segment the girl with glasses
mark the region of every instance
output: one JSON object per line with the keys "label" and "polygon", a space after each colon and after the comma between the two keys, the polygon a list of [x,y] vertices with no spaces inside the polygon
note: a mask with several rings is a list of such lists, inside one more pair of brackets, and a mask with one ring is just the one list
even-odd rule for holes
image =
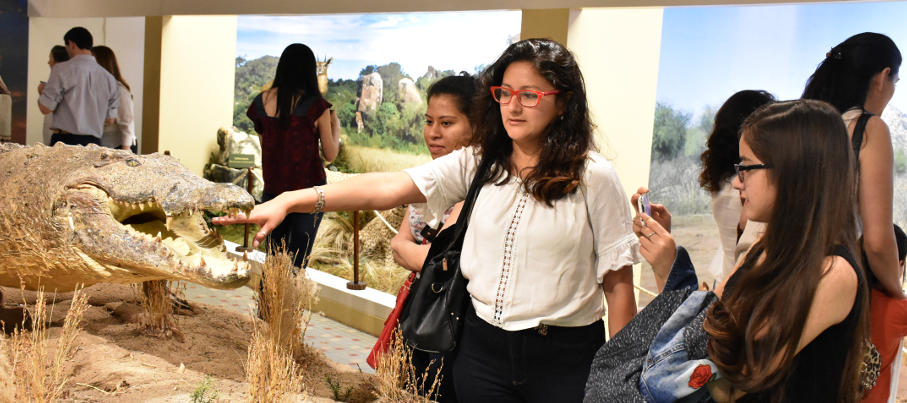
{"label": "girl with glasses", "polygon": [[[759,167],[742,171],[733,181],[744,201],[742,209],[748,220],[765,222],[767,227],[729,277],[713,293],[696,292],[696,276],[685,249],[676,247],[669,230],[670,215],[662,206],[655,220],[642,212],[634,221],[644,258],[651,264],[661,294],[599,352],[590,377],[591,392],[606,396],[624,393],[618,400],[627,401],[629,395],[657,402],[670,400],[759,402],[802,401],[830,402],[853,401],[859,397],[860,373],[866,327],[867,291],[862,270],[854,258],[857,252],[853,203],[853,170],[844,169],[853,159],[844,125],[835,109],[824,102],[803,100],[773,104],[755,112],[743,125],[739,146],[740,166]],[[634,380],[624,387],[594,388],[602,381],[615,379],[615,374],[635,375],[618,378]],[[645,361],[635,358],[633,346],[641,346]]]}
{"label": "girl with glasses", "polygon": [[[429,223],[434,223],[447,208],[464,199],[474,178],[482,184],[467,227],[460,265],[471,299],[453,367],[457,397],[462,401],[581,401],[592,357],[605,339],[602,319],[607,299],[609,333],[616,334],[636,313],[631,266],[640,260],[625,195],[613,166],[595,152],[583,77],[572,54],[559,43],[543,39],[529,39],[512,44],[480,77],[478,94],[474,101],[476,131],[472,145],[401,173],[367,174],[323,188],[285,193],[253,210],[250,217],[217,218],[216,223],[254,222],[263,226],[254,242],[259,242],[289,211],[382,209],[413,202]],[[477,176],[478,166],[489,167],[484,175]]]}

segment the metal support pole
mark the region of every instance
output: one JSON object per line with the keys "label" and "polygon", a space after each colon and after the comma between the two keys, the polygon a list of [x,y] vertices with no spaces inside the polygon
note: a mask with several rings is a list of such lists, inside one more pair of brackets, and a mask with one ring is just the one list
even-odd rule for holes
{"label": "metal support pole", "polygon": [[353,281],[347,283],[347,288],[354,290],[362,290],[366,288],[366,283],[359,280],[359,254],[360,250],[359,233],[359,211],[353,211],[353,221],[354,237],[353,241],[354,245]]}
{"label": "metal support pole", "polygon": [[[249,234],[250,224],[245,222],[244,227],[244,232],[243,245],[235,247],[237,252],[252,251],[253,249],[249,247]],[[253,182],[254,178],[253,173],[253,167],[247,167],[247,191],[251,196],[253,189]]]}

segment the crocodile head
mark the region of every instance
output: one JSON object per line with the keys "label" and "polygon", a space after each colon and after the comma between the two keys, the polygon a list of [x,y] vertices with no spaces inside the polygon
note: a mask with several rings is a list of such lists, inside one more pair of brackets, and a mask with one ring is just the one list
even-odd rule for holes
{"label": "crocodile head", "polygon": [[[75,147],[59,145],[51,148],[35,147],[30,154],[12,159],[13,167],[32,171],[20,178],[46,190],[47,197],[36,200],[25,191],[19,192],[20,203],[37,203],[34,207],[22,209],[22,213],[35,215],[30,220],[38,233],[27,237],[28,241],[45,244],[43,257],[48,266],[59,267],[61,262],[67,266],[64,271],[44,270],[41,274],[45,282],[64,288],[80,279],[87,284],[101,281],[132,282],[159,279],[185,280],[216,288],[236,288],[249,281],[249,262],[232,260],[227,253],[221,237],[205,223],[205,211],[230,213],[250,210],[255,202],[247,192],[236,186],[209,182],[188,171],[174,157],[158,154],[138,156],[125,151],[93,147]],[[0,153],[0,169],[5,166],[4,157],[9,157],[12,152]],[[34,175],[43,171],[44,178]]]}

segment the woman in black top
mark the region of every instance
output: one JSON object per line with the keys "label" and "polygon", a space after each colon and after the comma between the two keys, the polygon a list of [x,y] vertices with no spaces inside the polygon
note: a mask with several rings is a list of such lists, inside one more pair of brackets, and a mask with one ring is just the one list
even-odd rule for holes
{"label": "woman in black top", "polygon": [[[719,300],[706,311],[702,326],[708,335],[706,349],[708,357],[719,370],[721,380],[709,382],[708,389],[716,401],[853,401],[859,398],[859,371],[866,334],[867,292],[861,269],[853,258],[855,247],[855,226],[852,157],[846,130],[837,110],[824,102],[800,100],[771,105],[754,113],[743,126],[740,144],[740,159],[734,184],[744,201],[743,212],[748,219],[767,223],[766,232],[754,244],[730,278],[716,289]],[[659,288],[663,286],[679,255],[669,231],[670,216],[662,207],[653,205],[653,218],[641,213],[634,222],[634,229],[640,237],[641,253],[652,265]]]}

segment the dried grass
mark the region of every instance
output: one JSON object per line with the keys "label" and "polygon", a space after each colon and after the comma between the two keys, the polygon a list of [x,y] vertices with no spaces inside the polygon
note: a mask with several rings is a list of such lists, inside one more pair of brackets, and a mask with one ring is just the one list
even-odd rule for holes
{"label": "dried grass", "polygon": [[[436,373],[432,377],[427,368],[420,373],[412,364],[412,350],[403,340],[399,326],[395,331],[388,350],[378,357],[376,372],[376,385],[377,393],[381,402],[410,402],[414,403],[430,402],[436,399],[442,379],[441,373],[444,363],[439,366]],[[432,384],[424,384],[426,379],[433,379]]]}
{"label": "dried grass", "polygon": [[9,338],[3,337],[0,341],[0,374],[15,374],[9,377],[3,375],[4,381],[0,381],[0,396],[6,398],[11,395],[15,398],[4,401],[53,402],[65,397],[65,387],[70,378],[65,371],[65,364],[72,358],[75,339],[79,332],[79,324],[84,313],[88,308],[88,297],[80,288],[74,292],[69,311],[65,317],[61,333],[52,352],[48,348],[47,324],[50,317],[43,289],[40,289],[34,307],[29,313],[32,319],[33,329],[29,332],[18,328]]}
{"label": "dried grass", "polygon": [[253,320],[253,332],[249,347],[246,368],[246,379],[249,384],[249,402],[275,402],[293,399],[299,393],[305,392],[306,380],[302,372],[307,355],[304,337],[311,315],[311,307],[315,302],[317,290],[315,283],[305,277],[304,272],[294,275],[293,259],[286,251],[268,255],[262,269],[262,282],[256,299],[262,321]]}
{"label": "dried grass", "polygon": [[173,314],[173,304],[171,300],[171,282],[166,280],[153,280],[142,283],[141,299],[145,314],[142,319],[142,326],[145,333],[152,336],[165,338],[174,337],[182,341],[183,335],[179,330]]}
{"label": "dried grass", "polygon": [[4,337],[0,337],[0,401],[7,402],[11,402],[15,401],[16,387],[14,380],[16,378],[12,369],[12,365],[9,352],[8,340]]}

